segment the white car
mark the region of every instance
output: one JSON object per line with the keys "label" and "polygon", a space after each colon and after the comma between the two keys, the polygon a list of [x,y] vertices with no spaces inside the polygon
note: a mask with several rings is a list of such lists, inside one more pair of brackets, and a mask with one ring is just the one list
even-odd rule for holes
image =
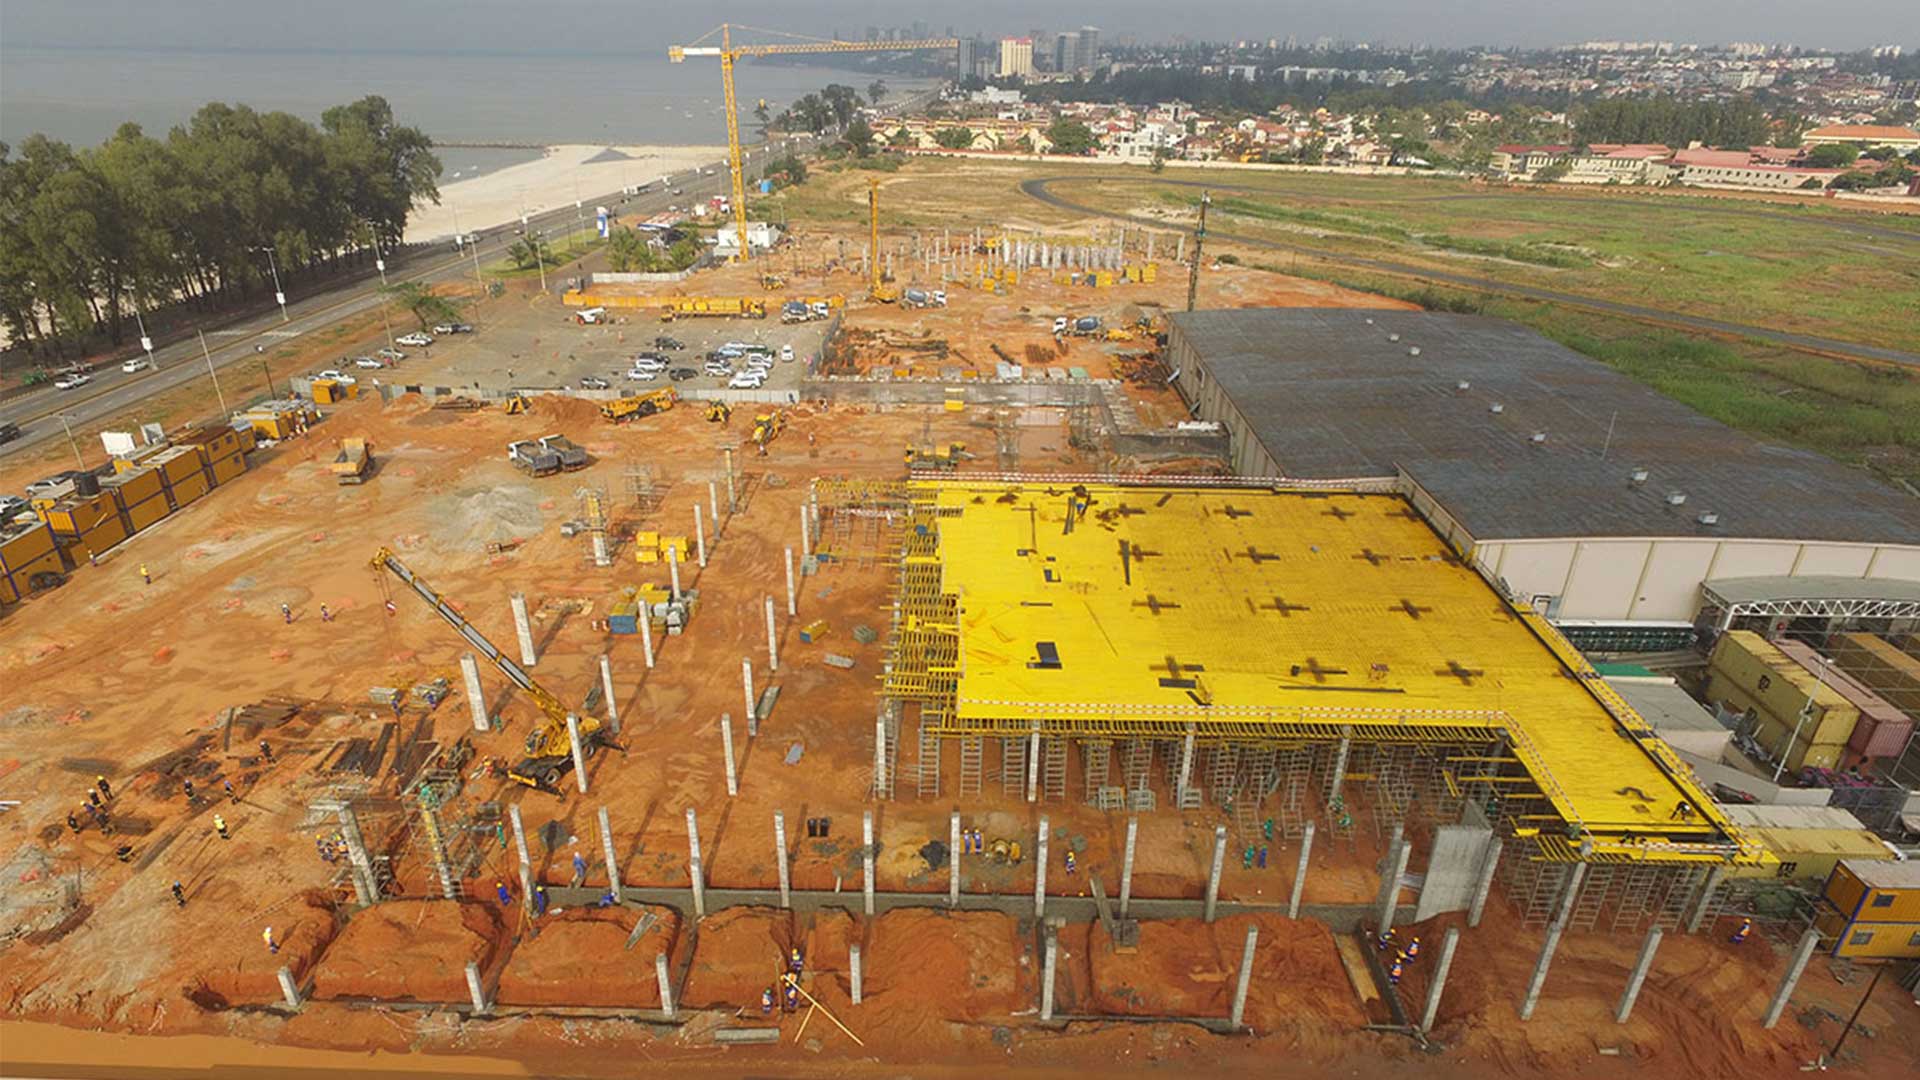
{"label": "white car", "polygon": [[733,376],[727,384],[729,388],[742,389],[757,389],[765,383],[767,376],[764,372],[754,371],[743,371]]}
{"label": "white car", "polygon": [[790,362],[794,360],[795,356],[794,351],[791,345],[787,344],[782,346],[780,352],[780,360],[783,362]]}
{"label": "white car", "polygon": [[397,344],[413,347],[423,347],[431,345],[434,339],[425,333],[413,332],[395,339]]}
{"label": "white car", "polygon": [[363,356],[354,359],[353,364],[356,368],[365,369],[379,369],[384,366],[381,361],[370,357]]}
{"label": "white car", "polygon": [[126,360],[121,366],[122,372],[130,374],[153,368],[152,361],[144,356]]}
{"label": "white car", "polygon": [[1068,320],[1064,317],[1056,317],[1053,322],[1052,332],[1056,337],[1066,333],[1068,326]]}
{"label": "white car", "polygon": [[631,381],[652,381],[658,378],[661,373],[657,370],[649,370],[635,369],[627,372],[624,377]]}
{"label": "white car", "polygon": [[394,361],[399,361],[405,359],[406,354],[397,348],[387,347],[378,350],[375,354],[378,358]]}
{"label": "white car", "polygon": [[85,385],[91,381],[90,375],[83,373],[70,373],[57,380],[54,384],[55,388],[61,390],[69,390]]}
{"label": "white car", "polygon": [[312,378],[350,384],[357,382],[355,378],[336,369],[327,369],[316,374]]}

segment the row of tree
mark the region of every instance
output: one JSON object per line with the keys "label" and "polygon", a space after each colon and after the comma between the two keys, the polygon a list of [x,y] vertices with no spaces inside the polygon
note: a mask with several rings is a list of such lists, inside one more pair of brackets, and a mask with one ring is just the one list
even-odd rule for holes
{"label": "row of tree", "polygon": [[1681,100],[1663,96],[1617,98],[1590,102],[1581,107],[1572,118],[1579,143],[1653,143],[1682,148],[1695,141],[1714,147],[1748,147],[1767,144],[1779,136],[1797,146],[1798,125],[1779,129],[1758,103],[1745,99],[1722,102]]}
{"label": "row of tree", "polygon": [[134,313],[183,301],[214,307],[245,298],[261,288],[275,268],[283,274],[400,244],[411,210],[425,201],[437,201],[441,166],[425,133],[397,122],[386,100],[371,96],[324,111],[319,126],[284,112],[259,113],[247,107],[211,102],[161,140],[129,122],[99,147],[79,149],[36,133],[14,150],[0,142],[0,316],[14,342],[66,347],[99,333],[120,344]]}

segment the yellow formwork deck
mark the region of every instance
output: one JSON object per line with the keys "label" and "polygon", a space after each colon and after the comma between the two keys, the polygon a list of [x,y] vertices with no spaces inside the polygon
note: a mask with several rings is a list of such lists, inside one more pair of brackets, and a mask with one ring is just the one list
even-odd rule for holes
{"label": "yellow formwork deck", "polygon": [[[1752,858],[1757,849],[1724,821],[1667,748],[1546,623],[1505,601],[1396,494],[1242,487],[1040,485],[954,480],[914,483],[920,521],[932,521],[938,548],[904,557],[938,563],[940,594],[957,605],[953,626],[930,628],[958,639],[947,663],[952,699],[929,701],[949,732],[1017,734],[1040,722],[1047,731],[1096,737],[1196,730],[1223,738],[1338,738],[1447,742],[1504,738],[1555,813],[1539,830],[1599,858]],[[1689,821],[1673,817],[1682,801],[1697,811]]]}

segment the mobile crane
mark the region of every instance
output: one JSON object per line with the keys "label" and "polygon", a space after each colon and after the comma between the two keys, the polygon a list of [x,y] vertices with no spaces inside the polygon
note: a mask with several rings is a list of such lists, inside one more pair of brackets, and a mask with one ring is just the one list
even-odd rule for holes
{"label": "mobile crane", "polygon": [[[375,554],[370,565],[391,574],[417,595],[516,686],[532,699],[545,717],[545,722],[529,732],[525,744],[526,756],[507,770],[508,778],[527,786],[557,795],[561,794],[560,783],[574,767],[568,723],[569,709],[500,650],[387,548],[382,546]],[[582,742],[583,756],[590,757],[602,746],[620,749],[603,730],[599,720],[591,716],[575,716]]]}

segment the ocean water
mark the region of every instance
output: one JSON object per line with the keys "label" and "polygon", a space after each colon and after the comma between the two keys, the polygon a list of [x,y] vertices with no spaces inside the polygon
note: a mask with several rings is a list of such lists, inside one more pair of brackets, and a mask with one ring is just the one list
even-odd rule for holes
{"label": "ocean water", "polygon": [[[324,109],[374,92],[387,98],[402,121],[420,127],[440,142],[569,143],[707,145],[725,143],[723,98],[717,60],[666,61],[664,44],[629,54],[556,52],[258,50],[46,46],[0,42],[0,139],[13,144],[36,131],[77,144],[97,144],[130,119],[158,137],[210,100],[244,103],[262,111],[282,110],[316,120]],[[856,87],[864,95],[873,75],[825,67],[778,65],[748,61],[735,68],[743,136],[754,132],[753,106],[763,98],[776,115],[788,102],[835,81]],[[449,148],[441,154],[449,174],[474,175],[532,157],[529,151]],[[929,81],[886,77],[895,94],[931,86]]]}

